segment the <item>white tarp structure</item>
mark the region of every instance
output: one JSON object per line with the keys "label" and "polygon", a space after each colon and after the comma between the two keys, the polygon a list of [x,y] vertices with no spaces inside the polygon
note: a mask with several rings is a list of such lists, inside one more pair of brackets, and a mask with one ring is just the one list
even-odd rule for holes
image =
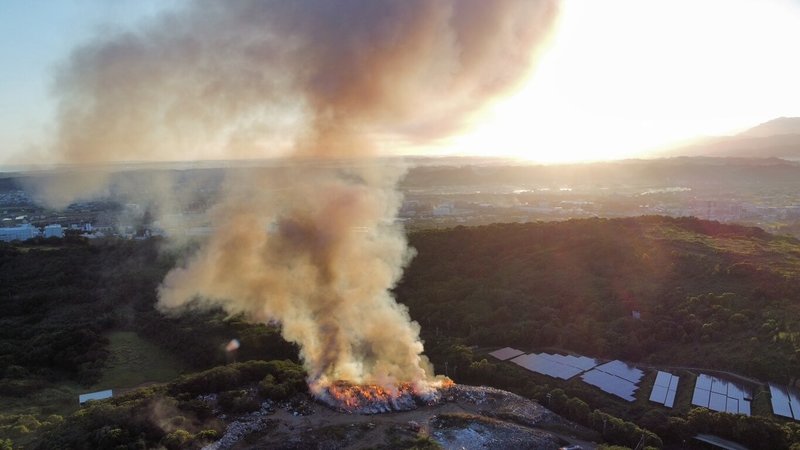
{"label": "white tarp structure", "polygon": [[105,390],[101,391],[79,395],[79,404],[83,404],[89,401],[94,400],[100,400],[110,398],[114,395],[112,390]]}

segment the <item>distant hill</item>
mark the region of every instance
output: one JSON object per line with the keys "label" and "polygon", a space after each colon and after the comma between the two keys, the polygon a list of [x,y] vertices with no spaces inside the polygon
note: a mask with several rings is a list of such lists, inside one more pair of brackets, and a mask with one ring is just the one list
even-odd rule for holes
{"label": "distant hill", "polygon": [[663,156],[700,156],[723,157],[740,157],[800,159],[800,117],[782,117],[761,124],[733,136],[713,137],[702,139],[692,144],[667,150]]}
{"label": "distant hill", "polygon": [[412,168],[401,182],[401,188],[410,190],[454,186],[472,187],[499,186],[544,186],[561,184],[573,187],[668,186],[688,186],[692,187],[716,185],[735,190],[750,190],[766,186],[794,189],[800,180],[800,164],[777,158],[751,158],[675,157],[652,160],[629,160],[591,163],[587,164],[541,165],[455,166],[421,166]]}
{"label": "distant hill", "polygon": [[761,124],[747,130],[739,134],[738,136],[745,137],[766,137],[780,135],[800,135],[800,117],[781,117]]}

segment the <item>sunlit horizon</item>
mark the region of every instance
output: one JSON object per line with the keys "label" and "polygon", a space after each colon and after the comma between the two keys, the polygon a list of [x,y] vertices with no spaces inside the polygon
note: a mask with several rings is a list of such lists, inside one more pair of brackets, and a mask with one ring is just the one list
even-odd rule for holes
{"label": "sunlit horizon", "polygon": [[800,115],[800,89],[795,88],[800,72],[800,62],[792,56],[792,43],[800,42],[800,6],[787,1],[763,2],[748,1],[652,2],[621,0],[602,2],[566,0],[552,44],[527,83],[477,118],[473,130],[442,143],[442,153],[457,155],[491,155],[513,157],[537,163],[569,163],[663,156],[663,150],[705,137],[731,135],[778,117]]}
{"label": "sunlit horizon", "polygon": [[[470,122],[449,136],[426,142],[408,141],[389,132],[374,140],[381,154],[423,156],[493,156],[545,164],[600,161],[663,156],[662,150],[706,136],[729,135],[781,116],[800,116],[800,89],[794,88],[800,76],[800,60],[792,56],[792,44],[800,41],[800,5],[787,0],[767,2],[710,0],[706,2],[614,0],[603,2],[564,0],[557,27],[528,80],[507,96],[498,99],[471,117]],[[21,67],[11,75],[19,87],[0,89],[0,101],[5,109],[0,126],[0,164],[5,166],[44,161],[53,135],[53,110],[55,100],[45,95],[56,65],[68,56],[70,47],[82,43],[99,24],[122,29],[167,7],[157,3],[125,3],[126,15],[94,13],[69,26],[72,34],[61,43],[41,42],[30,57],[35,63],[16,64],[23,50],[6,54],[10,67]],[[213,160],[229,156],[210,141],[207,148],[187,153],[186,159]],[[78,18],[78,12],[63,7],[56,24],[38,24],[65,28],[65,17]],[[266,159],[287,151],[269,144]],[[10,8],[34,14],[21,3]],[[281,136],[271,136],[270,141],[281,141]]]}

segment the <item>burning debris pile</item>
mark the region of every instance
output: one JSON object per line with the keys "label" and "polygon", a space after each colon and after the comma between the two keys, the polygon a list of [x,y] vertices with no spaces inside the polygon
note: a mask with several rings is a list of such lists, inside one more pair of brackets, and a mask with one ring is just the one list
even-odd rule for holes
{"label": "burning debris pile", "polygon": [[[565,443],[542,430],[542,426],[556,426],[561,429],[577,430],[574,424],[563,419],[536,403],[512,393],[492,388],[454,384],[448,381],[421,394],[409,383],[400,384],[394,392],[375,385],[360,385],[339,381],[326,385],[316,396],[316,402],[304,394],[285,402],[264,402],[259,410],[240,415],[224,415],[215,407],[216,399],[200,398],[215,408],[215,414],[229,424],[223,438],[202,450],[282,448],[355,448],[396,447],[399,439],[413,440],[421,436],[429,436],[445,448],[464,448],[555,449]],[[382,412],[396,412],[379,418],[362,417]]]}
{"label": "burning debris pile", "polygon": [[345,381],[338,381],[320,390],[316,395],[318,400],[336,410],[342,412],[357,414],[374,414],[397,411],[409,411],[425,405],[432,406],[440,403],[445,396],[446,391],[454,385],[448,378],[438,387],[427,387],[421,390],[410,383],[400,383],[396,387],[386,388],[376,385],[355,385]]}

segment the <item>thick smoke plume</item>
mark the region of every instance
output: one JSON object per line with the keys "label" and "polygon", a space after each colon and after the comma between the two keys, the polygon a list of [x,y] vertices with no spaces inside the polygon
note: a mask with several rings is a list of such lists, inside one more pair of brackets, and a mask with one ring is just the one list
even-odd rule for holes
{"label": "thick smoke plume", "polygon": [[[418,327],[389,293],[411,256],[401,228],[392,222],[402,200],[395,187],[404,170],[374,159],[391,142],[415,143],[446,136],[458,130],[478,108],[517,85],[528,74],[557,14],[556,0],[301,0],[251,1],[199,1],[144,24],[138,30],[101,37],[75,51],[59,72],[55,86],[60,102],[55,160],[82,166],[121,161],[173,160],[284,156],[291,162],[281,176],[228,178],[222,199],[211,211],[214,234],[185,266],[170,271],[159,291],[159,307],[168,312],[192,305],[221,305],[230,313],[244,313],[254,320],[280,322],[285,339],[298,343],[313,387],[340,380],[389,386],[401,380],[427,384],[433,376],[424,355]],[[79,183],[63,177],[43,188],[52,201],[61,203],[96,191],[105,178],[82,176]]]}

